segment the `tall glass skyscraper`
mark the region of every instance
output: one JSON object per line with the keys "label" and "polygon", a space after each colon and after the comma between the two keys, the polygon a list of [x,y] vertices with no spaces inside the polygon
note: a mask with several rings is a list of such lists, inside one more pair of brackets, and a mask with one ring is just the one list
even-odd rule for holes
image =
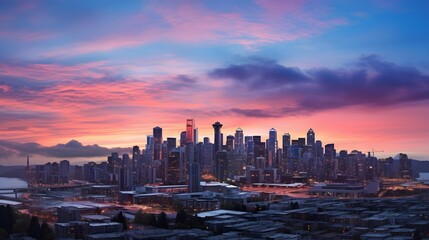
{"label": "tall glass skyscraper", "polygon": [[161,160],[162,158],[162,144],[163,140],[162,133],[162,128],[158,126],[154,128],[153,127],[153,131],[154,155],[154,160]]}
{"label": "tall glass skyscraper", "polygon": [[309,145],[313,146],[315,143],[315,133],[312,128],[310,128],[307,133],[307,145]]}
{"label": "tall glass skyscraper", "polygon": [[243,153],[244,153],[244,142],[243,130],[240,128],[239,127],[236,131],[235,136],[235,143],[234,141],[236,152],[240,154]]}
{"label": "tall glass skyscraper", "polygon": [[276,168],[277,166],[278,168],[277,155],[278,142],[277,139],[277,131],[273,128],[271,128],[269,132],[268,147],[267,145],[268,155],[268,165]]}
{"label": "tall glass skyscraper", "polygon": [[194,123],[194,119],[187,119],[186,122],[186,143],[193,143],[194,141],[194,130],[195,126]]}

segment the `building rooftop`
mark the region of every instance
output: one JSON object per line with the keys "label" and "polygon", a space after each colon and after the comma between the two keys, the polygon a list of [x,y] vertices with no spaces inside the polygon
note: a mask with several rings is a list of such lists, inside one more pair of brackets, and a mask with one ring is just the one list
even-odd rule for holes
{"label": "building rooftop", "polygon": [[214,210],[212,211],[202,212],[197,214],[198,217],[204,218],[209,217],[213,217],[221,215],[244,215],[248,213],[246,212],[237,211],[227,210]]}

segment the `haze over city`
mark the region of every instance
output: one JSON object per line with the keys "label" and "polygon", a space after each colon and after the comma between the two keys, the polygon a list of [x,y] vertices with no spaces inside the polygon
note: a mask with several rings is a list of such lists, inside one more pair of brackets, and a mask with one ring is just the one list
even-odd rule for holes
{"label": "haze over city", "polygon": [[127,153],[134,144],[143,147],[154,126],[163,127],[163,136],[179,138],[187,118],[194,118],[199,131],[199,142],[206,136],[213,138],[212,123],[222,121],[224,137],[242,128],[245,136],[260,135],[265,141],[271,128],[275,128],[280,136],[284,133],[290,133],[293,139],[305,137],[309,128],[315,129],[317,138],[325,144],[334,143],[337,149],[367,151],[382,150],[376,157],[389,157],[404,151],[412,159],[429,160],[429,151],[427,146],[429,107],[429,32],[428,1],[422,1],[241,1],[127,1],[126,5],[118,1],[1,1],[0,6],[0,165],[24,165],[28,154],[34,163],[65,159],[75,162],[91,159],[103,160],[113,151]]}

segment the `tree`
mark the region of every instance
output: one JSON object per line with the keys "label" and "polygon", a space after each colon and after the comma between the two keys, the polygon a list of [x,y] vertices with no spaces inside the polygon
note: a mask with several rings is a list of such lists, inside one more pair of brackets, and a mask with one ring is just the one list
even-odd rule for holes
{"label": "tree", "polygon": [[102,212],[101,208],[97,207],[96,206],[95,213],[98,215],[100,215]]}
{"label": "tree", "polygon": [[9,237],[9,235],[5,229],[1,228],[0,231],[0,239],[8,239]]}
{"label": "tree", "polygon": [[247,208],[246,204],[242,203],[241,206],[240,212],[241,211],[247,212]]}
{"label": "tree", "polygon": [[148,225],[152,226],[156,226],[157,224],[157,220],[154,214],[150,214],[149,220],[149,224]]}
{"label": "tree", "polygon": [[298,209],[299,207],[299,203],[297,202],[290,202],[290,209]]}
{"label": "tree", "polygon": [[175,227],[178,228],[187,228],[187,219],[188,217],[184,209],[182,209],[177,212],[175,222]]}
{"label": "tree", "polygon": [[158,216],[157,223],[157,227],[161,228],[168,229],[168,221],[167,216],[165,212],[161,212]]}
{"label": "tree", "polygon": [[194,228],[205,229],[204,220],[203,218],[200,218],[196,215],[194,216],[187,213],[182,209],[177,213],[175,223],[175,228],[185,228],[189,229],[190,228]]}
{"label": "tree", "polygon": [[15,215],[14,213],[14,209],[9,205],[7,205],[5,209],[6,218],[7,218],[6,226],[6,230],[10,235],[13,231],[13,227],[16,221]]}
{"label": "tree", "polygon": [[126,231],[128,228],[127,220],[125,216],[123,214],[121,210],[118,214],[113,217],[111,221],[114,222],[122,223],[123,227],[123,231]]}
{"label": "tree", "polygon": [[414,235],[413,239],[416,240],[421,240],[422,239],[421,236],[420,232],[418,229],[414,234]]}
{"label": "tree", "polygon": [[47,221],[43,221],[43,222],[41,226],[41,239],[44,240],[51,240],[55,239],[53,231],[46,222]]}
{"label": "tree", "polygon": [[38,217],[32,216],[28,230],[28,234],[29,236],[39,240],[40,238],[41,240],[41,226],[40,226]]}
{"label": "tree", "polygon": [[28,228],[30,224],[31,220],[31,216],[28,214],[24,214],[19,212],[15,212],[16,219],[16,223],[13,228],[13,232],[16,233],[27,234],[28,232]]}
{"label": "tree", "polygon": [[145,220],[144,212],[140,209],[136,212],[134,219],[134,223],[141,224],[143,224]]}

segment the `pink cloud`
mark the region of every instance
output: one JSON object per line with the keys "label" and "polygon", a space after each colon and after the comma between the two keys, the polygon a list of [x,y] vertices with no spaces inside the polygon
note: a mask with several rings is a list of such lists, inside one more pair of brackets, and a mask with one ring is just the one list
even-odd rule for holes
{"label": "pink cloud", "polygon": [[87,63],[79,64],[71,66],[56,64],[4,64],[0,64],[0,74],[6,76],[20,77],[25,78],[43,81],[50,80],[54,80],[65,81],[70,80],[84,76],[90,78],[100,78],[105,76],[105,74],[101,72],[97,72],[96,68],[101,69],[105,62],[93,62]]}
{"label": "pink cloud", "polygon": [[262,10],[258,13],[250,15],[244,11],[240,11],[232,13],[215,11],[207,8],[198,2],[178,4],[177,6],[166,6],[152,3],[148,8],[152,10],[151,14],[157,13],[160,19],[152,19],[147,12],[143,11],[139,13],[122,20],[118,25],[128,26],[120,30],[116,29],[114,34],[108,33],[93,39],[75,43],[64,48],[59,48],[43,53],[47,57],[75,55],[97,52],[109,51],[121,48],[135,47],[156,41],[169,41],[189,43],[198,43],[205,42],[216,43],[220,41],[233,44],[239,44],[247,47],[251,47],[274,42],[291,41],[309,37],[320,34],[330,28],[346,24],[346,19],[328,17],[328,11],[320,11],[317,6],[305,7],[305,2],[300,1],[283,3],[279,1],[257,2],[262,5]]}
{"label": "pink cloud", "polygon": [[10,89],[11,88],[7,85],[0,85],[0,90],[4,92],[8,92]]}
{"label": "pink cloud", "polygon": [[292,13],[297,11],[301,11],[301,8],[305,6],[306,0],[295,0],[287,1],[267,0],[256,0],[255,2],[269,14],[274,15],[281,16],[288,13]]}

